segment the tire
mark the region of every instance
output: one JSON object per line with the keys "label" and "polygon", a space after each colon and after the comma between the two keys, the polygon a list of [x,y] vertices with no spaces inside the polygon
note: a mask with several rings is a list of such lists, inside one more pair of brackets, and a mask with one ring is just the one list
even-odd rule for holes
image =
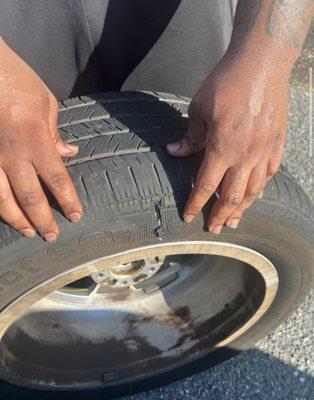
{"label": "tire", "polygon": [[[190,224],[182,222],[182,212],[200,163],[200,155],[184,159],[176,159],[165,154],[164,145],[182,136],[187,126],[188,99],[170,94],[147,92],[123,92],[119,93],[104,93],[67,100],[60,103],[59,124],[61,135],[65,141],[78,144],[80,149],[78,155],[65,161],[85,210],[82,222],[72,225],[62,214],[51,197],[51,201],[61,234],[56,243],[48,244],[38,237],[32,240],[25,239],[4,223],[0,223],[0,302],[2,311],[0,315],[0,328],[4,323],[6,310],[17,303],[19,299],[39,285],[71,270],[76,266],[101,258],[133,249],[179,242],[223,244],[251,250],[268,260],[273,266],[278,277],[277,293],[264,314],[249,328],[225,346],[212,349],[209,353],[171,370],[117,385],[108,385],[101,390],[102,396],[121,396],[165,384],[187,376],[215,364],[251,346],[285,320],[299,305],[312,283],[314,253],[313,246],[314,241],[313,206],[308,197],[287,171],[281,170],[268,183],[262,198],[257,200],[245,214],[238,228],[234,230],[224,227],[220,236],[214,236],[206,230],[206,220],[213,201],[210,201],[203,213]],[[40,384],[36,385],[26,382],[21,374],[9,373],[4,364],[9,361],[2,359],[0,377],[17,385],[40,388]],[[57,394],[38,390],[30,398],[55,398]],[[3,385],[5,393],[31,393],[24,389],[11,388]],[[55,383],[41,385],[46,390],[54,389]],[[60,393],[60,398],[64,399],[71,394]],[[73,385],[67,388],[74,390],[77,386]],[[30,367],[34,360],[28,359]],[[7,340],[5,335],[2,344]]]}

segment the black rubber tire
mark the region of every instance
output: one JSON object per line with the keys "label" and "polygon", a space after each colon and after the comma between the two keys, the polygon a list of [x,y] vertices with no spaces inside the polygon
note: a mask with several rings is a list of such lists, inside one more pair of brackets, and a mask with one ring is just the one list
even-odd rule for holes
{"label": "black rubber tire", "polygon": [[[29,289],[55,275],[72,267],[99,257],[142,245],[178,240],[209,240],[235,243],[257,250],[273,262],[279,275],[279,290],[274,302],[264,316],[250,329],[227,349],[216,350],[203,359],[166,374],[133,384],[101,391],[100,396],[120,396],[164,384],[189,375],[218,362],[241,350],[249,347],[262,337],[268,334],[296,308],[311,285],[313,270],[314,253],[313,249],[314,239],[313,206],[304,191],[286,171],[281,171],[268,183],[262,199],[257,200],[246,213],[237,230],[224,228],[221,235],[215,236],[206,231],[204,222],[212,204],[189,225],[182,221],[182,211],[200,162],[200,155],[184,159],[178,159],[168,156],[164,149],[165,144],[182,136],[187,126],[187,115],[188,99],[168,94],[145,92],[121,92],[100,94],[71,99],[61,103],[59,118],[61,134],[65,141],[78,144],[80,149],[77,156],[66,161],[68,168],[85,209],[84,217],[79,224],[71,224],[54,206],[61,233],[60,238],[54,244],[47,244],[39,236],[32,240],[25,239],[4,223],[0,223],[0,305],[2,309]],[[38,392],[28,398],[65,398],[72,395]],[[32,392],[22,389],[10,389],[6,387],[4,393],[19,393],[28,396]]]}

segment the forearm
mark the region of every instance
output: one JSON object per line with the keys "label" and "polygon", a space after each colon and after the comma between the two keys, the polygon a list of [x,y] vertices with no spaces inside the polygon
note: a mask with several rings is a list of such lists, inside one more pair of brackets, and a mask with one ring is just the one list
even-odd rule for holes
{"label": "forearm", "polygon": [[238,54],[242,52],[253,51],[257,59],[260,54],[264,57],[267,55],[274,61],[283,61],[288,67],[292,67],[301,50],[304,41],[309,28],[314,11],[314,2],[311,0],[239,0],[237,6],[232,36],[228,52],[230,54]]}

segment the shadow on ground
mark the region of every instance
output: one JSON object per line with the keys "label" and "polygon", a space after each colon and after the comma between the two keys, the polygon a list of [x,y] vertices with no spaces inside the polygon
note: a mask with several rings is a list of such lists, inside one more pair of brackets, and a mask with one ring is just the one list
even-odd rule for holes
{"label": "shadow on ground", "polygon": [[[177,384],[172,384],[150,392],[122,397],[126,400],[162,399],[166,400],[187,399],[206,399],[211,400],[236,399],[235,393],[241,393],[241,399],[294,399],[305,400],[310,399],[314,391],[314,378],[310,375],[295,368],[257,349],[253,349],[240,353],[234,358],[197,375],[197,377],[191,377],[181,381],[179,390]],[[0,382],[0,398],[14,400],[78,400],[82,399],[97,400],[110,399],[102,390],[74,392],[51,392],[33,391],[17,388],[4,382]],[[217,386],[216,371],[220,368],[221,380]],[[272,383],[267,378],[271,372],[273,376]],[[227,375],[221,374],[222,369],[228,371]],[[208,379],[204,386],[204,378]]]}

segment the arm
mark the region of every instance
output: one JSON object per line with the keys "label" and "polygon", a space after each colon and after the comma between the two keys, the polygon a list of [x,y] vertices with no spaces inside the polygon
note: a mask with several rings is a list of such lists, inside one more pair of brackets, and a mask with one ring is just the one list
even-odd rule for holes
{"label": "arm", "polygon": [[286,119],[288,100],[288,80],[293,65],[299,54],[313,15],[314,6],[312,0],[239,0],[236,12],[232,36],[229,48],[220,62],[208,76],[194,97],[189,107],[189,130],[180,142],[169,144],[167,148],[169,153],[174,156],[184,157],[196,153],[205,147],[205,155],[197,179],[185,208],[184,219],[188,223],[198,214],[221,183],[221,192],[211,211],[208,222],[208,229],[215,234],[219,234],[224,224],[235,229],[244,212],[262,192],[267,182],[279,168],[285,141]]}
{"label": "arm", "polygon": [[239,49],[245,50],[253,46],[258,50],[273,48],[275,57],[284,59],[292,66],[299,54],[301,49],[310,25],[314,10],[314,4],[312,0],[239,0],[236,12],[232,37],[228,51]]}

